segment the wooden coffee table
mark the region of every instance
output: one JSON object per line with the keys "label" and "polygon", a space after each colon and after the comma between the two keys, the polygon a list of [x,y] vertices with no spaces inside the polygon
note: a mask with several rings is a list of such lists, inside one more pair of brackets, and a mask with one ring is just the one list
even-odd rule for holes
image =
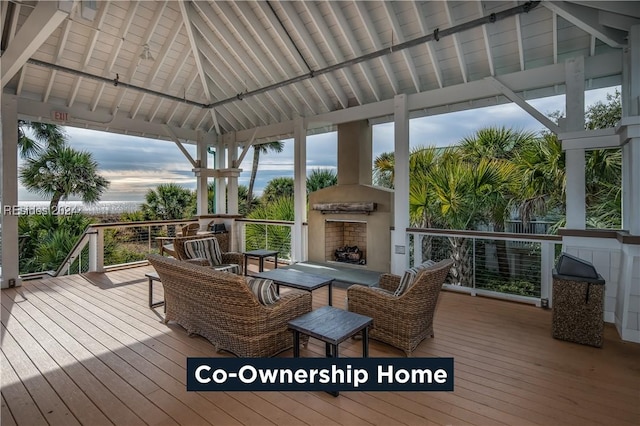
{"label": "wooden coffee table", "polygon": [[328,304],[332,306],[332,288],[333,278],[328,276],[312,274],[290,269],[273,269],[275,270],[265,271],[254,275],[254,277],[273,280],[279,290],[280,285],[311,292],[316,289],[326,286],[328,286]]}

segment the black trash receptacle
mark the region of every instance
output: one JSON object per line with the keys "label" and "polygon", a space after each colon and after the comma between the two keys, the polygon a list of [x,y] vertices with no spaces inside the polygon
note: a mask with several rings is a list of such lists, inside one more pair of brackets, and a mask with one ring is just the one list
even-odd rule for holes
{"label": "black trash receptacle", "polygon": [[559,339],[598,347],[602,347],[604,322],[603,316],[605,280],[597,272],[592,264],[569,254],[562,253],[553,272],[553,337]]}

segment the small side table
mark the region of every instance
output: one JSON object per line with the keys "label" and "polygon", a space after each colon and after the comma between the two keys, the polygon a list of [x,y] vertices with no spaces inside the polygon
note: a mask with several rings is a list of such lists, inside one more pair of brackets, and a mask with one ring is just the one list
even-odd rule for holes
{"label": "small side table", "polygon": [[259,272],[264,272],[264,258],[271,256],[275,256],[274,263],[274,269],[277,269],[278,257],[278,251],[262,249],[259,249],[246,252],[244,252],[244,264],[245,262],[244,274],[247,275],[248,265],[248,258],[255,258],[259,259]]}
{"label": "small side table", "polygon": [[[300,357],[300,333],[307,335],[325,342],[325,349],[326,357],[338,358],[338,345],[347,339],[362,331],[362,338],[363,358],[368,358],[368,329],[373,323],[373,319],[363,315],[329,306],[325,306],[310,312],[288,322],[288,326],[293,332],[293,356],[297,358]],[[339,392],[328,392],[334,396],[338,396]]]}
{"label": "small side table", "polygon": [[144,275],[148,278],[149,300],[149,308],[153,309],[154,307],[164,306],[164,310],[166,313],[166,306],[164,300],[156,302],[153,302],[153,281],[161,282],[160,278],[156,272],[151,272]]}

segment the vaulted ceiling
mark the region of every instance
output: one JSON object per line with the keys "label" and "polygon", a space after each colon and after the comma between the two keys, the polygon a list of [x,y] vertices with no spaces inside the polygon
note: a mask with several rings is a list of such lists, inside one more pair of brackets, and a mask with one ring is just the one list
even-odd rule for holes
{"label": "vaulted ceiling", "polygon": [[[299,116],[310,117],[386,101],[399,94],[434,94],[436,109],[418,108],[414,116],[465,108],[452,108],[442,89],[495,79],[557,64],[577,55],[597,59],[619,58],[630,26],[640,22],[638,2],[592,1],[554,2],[484,1],[84,1],[15,1],[2,1],[2,92],[22,99],[21,115],[31,114],[33,119],[50,120],[52,111],[68,112],[67,124],[117,132],[167,138],[162,126],[185,138],[197,131],[225,134],[290,121]],[[531,86],[514,87],[523,98],[563,92],[562,85],[531,82]],[[592,87],[619,83],[620,65],[589,75]]]}

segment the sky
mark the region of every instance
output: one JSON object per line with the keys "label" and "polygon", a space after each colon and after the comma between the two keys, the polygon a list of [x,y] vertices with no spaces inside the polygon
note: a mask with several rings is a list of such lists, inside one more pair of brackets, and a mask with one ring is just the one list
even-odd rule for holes
{"label": "sky", "polygon": [[[191,165],[173,142],[156,140],[69,127],[65,127],[70,145],[76,149],[90,152],[99,165],[99,173],[112,183],[101,199],[104,201],[130,201],[143,202],[146,192],[162,183],[175,183],[190,189],[195,189],[196,182]],[[496,106],[414,119],[410,120],[410,146],[432,146],[441,147],[454,145],[464,137],[472,136],[479,129],[491,126],[504,126],[520,130],[541,131],[544,127],[515,104],[506,104]],[[282,153],[261,154],[255,190],[259,195],[269,180],[275,177],[293,177],[293,139],[286,139]],[[337,132],[307,136],[307,173],[316,168],[327,168],[336,169],[337,159]],[[383,152],[393,151],[393,122],[373,126],[373,159]],[[564,110],[564,95],[533,100],[529,103],[544,114]],[[614,88],[608,88],[585,92],[585,106],[591,105],[599,101],[606,102],[606,93],[614,93]],[[253,150],[249,150],[240,167],[243,171],[239,179],[240,184],[248,185],[251,171]],[[19,201],[36,201],[44,199],[19,185]],[[195,145],[186,145],[192,156],[196,157]]]}

